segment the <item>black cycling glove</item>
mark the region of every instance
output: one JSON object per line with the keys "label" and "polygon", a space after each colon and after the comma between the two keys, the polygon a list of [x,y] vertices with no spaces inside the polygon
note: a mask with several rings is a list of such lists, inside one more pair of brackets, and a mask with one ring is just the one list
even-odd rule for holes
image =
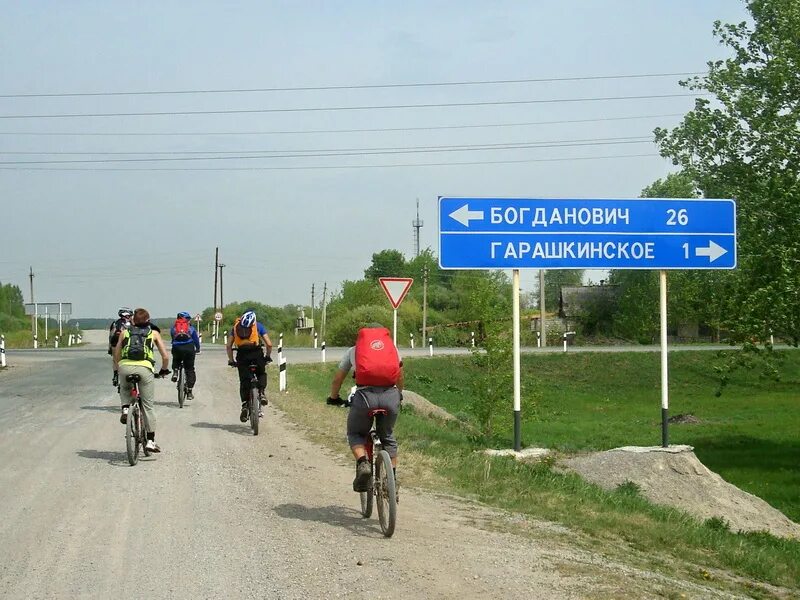
{"label": "black cycling glove", "polygon": [[328,405],[335,406],[346,406],[346,404],[344,400],[342,400],[340,396],[335,397],[337,398],[328,397],[326,401],[327,406]]}

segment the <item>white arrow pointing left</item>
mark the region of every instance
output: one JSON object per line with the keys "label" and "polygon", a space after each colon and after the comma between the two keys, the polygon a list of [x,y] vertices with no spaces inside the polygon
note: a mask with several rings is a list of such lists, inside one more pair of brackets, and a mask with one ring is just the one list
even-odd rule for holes
{"label": "white arrow pointing left", "polygon": [[702,256],[709,256],[709,262],[713,262],[720,257],[728,252],[727,250],[719,245],[712,241],[709,241],[709,247],[699,247],[695,249],[695,255],[699,257]]}
{"label": "white arrow pointing left", "polygon": [[468,228],[471,220],[483,220],[484,216],[484,211],[470,211],[467,203],[463,206],[449,214],[450,217]]}

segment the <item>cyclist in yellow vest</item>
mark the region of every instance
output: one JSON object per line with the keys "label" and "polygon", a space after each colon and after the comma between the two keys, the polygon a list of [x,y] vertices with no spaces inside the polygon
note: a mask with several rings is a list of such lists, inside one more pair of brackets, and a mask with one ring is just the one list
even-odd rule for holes
{"label": "cyclist in yellow vest", "polygon": [[[267,383],[266,364],[271,361],[271,355],[272,344],[267,331],[263,324],[258,322],[254,311],[248,310],[240,317],[236,319],[226,342],[226,349],[229,365],[238,367],[240,383],[240,398],[242,403],[240,415],[240,422],[247,422],[249,415],[250,374],[249,368],[250,364],[255,364],[262,407],[267,404],[265,392]],[[238,351],[234,361],[233,351],[234,345]],[[262,353],[262,343],[265,349]]]}
{"label": "cyclist in yellow vest", "polygon": [[154,348],[157,348],[161,356],[162,367],[157,376],[160,377],[170,373],[168,368],[169,356],[159,332],[154,330],[149,322],[150,318],[149,311],[138,307],[133,313],[132,326],[122,332],[113,351],[114,373],[119,382],[122,411],[120,422],[126,424],[132,386],[126,379],[128,375],[136,374],[140,376],[139,391],[144,411],[144,416],[148,430],[146,448],[152,452],[161,452],[155,441],[156,419],[154,411],[154,371],[155,363]]}

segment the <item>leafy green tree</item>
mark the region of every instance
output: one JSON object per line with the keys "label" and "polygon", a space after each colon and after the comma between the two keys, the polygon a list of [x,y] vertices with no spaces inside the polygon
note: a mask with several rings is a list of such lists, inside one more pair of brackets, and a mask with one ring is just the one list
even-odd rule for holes
{"label": "leafy green tree", "polygon": [[404,255],[400,251],[387,249],[372,255],[372,263],[364,272],[365,279],[376,281],[381,277],[405,277],[407,272],[407,266]]}
{"label": "leafy green tree", "polygon": [[746,4],[753,23],[728,24],[714,23],[714,34],[731,52],[731,58],[708,63],[709,74],[682,82],[683,87],[710,94],[711,98],[699,98],[679,126],[671,130],[657,129],[655,133],[660,152],[682,168],[706,197],[733,197],[737,199],[738,269],[730,274],[716,276],[716,311],[722,324],[740,341],[755,337],[766,340],[771,330],[796,344],[800,338],[800,203],[800,60],[800,4],[795,0],[751,0]]}

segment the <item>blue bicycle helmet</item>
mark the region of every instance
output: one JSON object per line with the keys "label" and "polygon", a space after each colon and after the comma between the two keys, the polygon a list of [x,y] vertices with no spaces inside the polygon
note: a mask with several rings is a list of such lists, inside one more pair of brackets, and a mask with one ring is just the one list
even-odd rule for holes
{"label": "blue bicycle helmet", "polygon": [[182,311],[177,314],[177,318],[182,318],[187,320],[191,320],[192,316],[191,318],[191,314],[185,311]]}
{"label": "blue bicycle helmet", "polygon": [[256,323],[256,315],[254,311],[247,311],[241,316],[240,322],[243,327],[249,327]]}

